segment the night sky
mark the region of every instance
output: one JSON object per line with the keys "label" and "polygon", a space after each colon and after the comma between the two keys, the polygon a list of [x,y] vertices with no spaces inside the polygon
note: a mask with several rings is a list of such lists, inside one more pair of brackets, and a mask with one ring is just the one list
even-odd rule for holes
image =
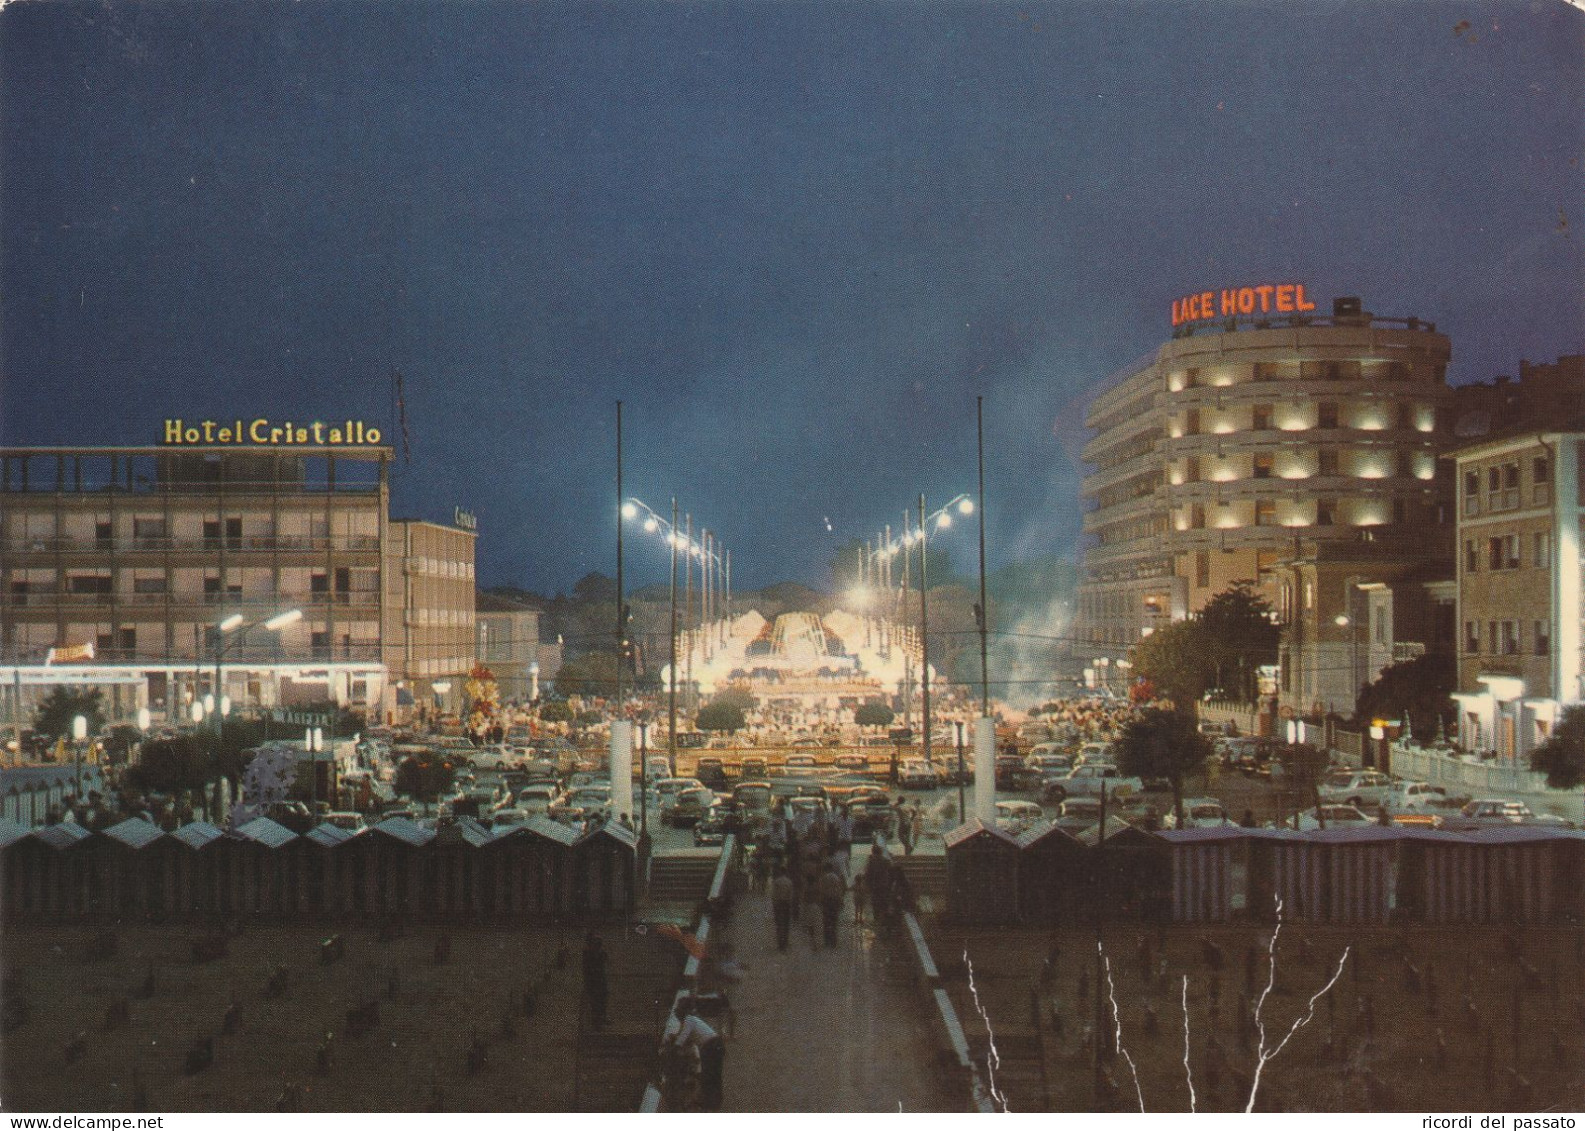
{"label": "night sky", "polygon": [[[936,504],[975,485],[974,397],[986,397],[990,564],[1078,548],[1080,407],[1094,385],[1169,337],[1171,301],[1200,289],[1301,280],[1318,301],[1358,293],[1377,314],[1433,319],[1454,341],[1453,381],[1481,380],[1582,350],[1585,121],[1585,13],[1564,3],[900,3],[543,4],[478,2],[101,4],[19,0],[0,10],[0,439],[9,444],[157,443],[163,418],[366,419],[391,431],[391,371],[404,374],[413,456],[395,474],[393,513],[448,520],[456,504],[478,514],[480,583],[562,590],[590,569],[614,572],[614,402],[624,400],[627,491],[664,510],[673,494],[732,549],[738,588],[789,578],[821,582],[836,544],[872,534],[925,492]],[[634,529],[626,560],[634,584],[663,578],[662,547]],[[974,540],[967,530],[939,538],[970,569]]]}

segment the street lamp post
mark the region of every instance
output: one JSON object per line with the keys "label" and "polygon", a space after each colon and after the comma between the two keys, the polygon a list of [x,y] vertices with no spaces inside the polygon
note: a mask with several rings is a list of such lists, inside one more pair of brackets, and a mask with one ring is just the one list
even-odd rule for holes
{"label": "street lamp post", "polygon": [[638,724],[640,739],[640,836],[647,836],[647,779],[648,775],[647,734],[650,725],[647,720],[640,720]]}
{"label": "street lamp post", "polygon": [[241,613],[235,613],[225,618],[215,626],[215,651],[213,707],[206,700],[205,709],[214,711],[216,739],[217,745],[223,738],[223,722],[231,706],[229,699],[224,693],[223,672],[224,657],[230,648],[240,643],[252,629],[259,627],[272,631],[279,632],[289,625],[301,620],[303,616],[301,609],[292,609],[246,624]]}
{"label": "street lamp post", "polygon": [[962,719],[955,722],[957,741],[957,768],[959,803],[959,824],[962,825],[966,819],[966,804],[964,770],[964,745],[965,727]]}
{"label": "street lamp post", "polygon": [[82,751],[88,735],[88,723],[86,717],[82,715],[76,715],[73,720],[73,752],[75,787],[75,803],[80,806],[82,802]]}
{"label": "street lamp post", "polygon": [[928,543],[925,512],[925,495],[921,493],[918,500],[920,560],[920,637],[923,731],[923,753],[926,763],[933,766],[932,749],[932,729],[928,643],[927,553]]}

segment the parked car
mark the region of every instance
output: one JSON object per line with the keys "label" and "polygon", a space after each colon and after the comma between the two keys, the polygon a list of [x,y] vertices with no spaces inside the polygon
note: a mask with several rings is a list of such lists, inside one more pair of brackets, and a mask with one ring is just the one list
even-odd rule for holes
{"label": "parked car", "polygon": [[1383,804],[1389,813],[1429,812],[1446,801],[1444,788],[1425,782],[1411,781],[1399,781],[1392,784]]}
{"label": "parked car", "polygon": [[998,755],[995,764],[995,787],[999,790],[1009,791],[1021,788],[1032,788],[1032,785],[1018,785],[1029,776],[1023,759],[1012,755]]}
{"label": "parked car", "polygon": [[653,785],[654,794],[663,810],[674,797],[686,790],[704,788],[704,783],[695,777],[662,778]]}
{"label": "parked car", "polygon": [[732,812],[728,804],[718,800],[693,826],[693,839],[696,846],[714,846],[723,844],[729,826],[732,822]]}
{"label": "parked car", "polygon": [[1328,773],[1320,786],[1319,792],[1322,802],[1338,802],[1375,809],[1387,804],[1392,788],[1392,780],[1387,774],[1372,770],[1341,770]]}
{"label": "parked car", "polygon": [[810,769],[818,766],[817,760],[813,755],[803,754],[789,754],[784,760],[784,766],[790,769]]}
{"label": "parked car", "polygon": [[[1221,803],[1214,798],[1196,797],[1183,799],[1184,820],[1182,827],[1189,828],[1221,827],[1230,826],[1234,824]],[[1178,828],[1176,811],[1170,807],[1160,820],[1163,828]]]}
{"label": "parked car", "polygon": [[695,776],[706,788],[724,792],[729,786],[723,761],[715,756],[698,759],[695,768]]}
{"label": "parked car", "polygon": [[1537,815],[1523,802],[1505,799],[1477,799],[1466,804],[1459,814],[1445,817],[1441,827],[1453,831],[1473,831],[1484,828],[1519,825],[1566,828],[1572,828],[1572,822],[1550,814]]}
{"label": "parked car", "polygon": [[836,769],[852,773],[869,773],[869,761],[864,755],[848,754],[835,756],[833,764]]}
{"label": "parked car", "polygon": [[740,766],[739,781],[763,781],[767,776],[767,764],[764,758],[755,757],[743,759]]}
{"label": "parked car", "polygon": [[1077,766],[1065,776],[1048,782],[1043,791],[1043,797],[1051,802],[1061,801],[1070,796],[1098,796],[1104,788],[1109,795],[1122,798],[1142,791],[1143,787],[1140,778],[1122,776],[1115,766],[1107,763],[1090,763]]}
{"label": "parked car", "polygon": [[1367,826],[1377,824],[1376,819],[1350,804],[1324,804],[1319,807],[1320,817],[1318,817],[1316,809],[1312,808],[1299,814],[1296,822],[1297,828],[1302,831],[1321,829],[1321,817],[1324,817],[1325,827],[1329,829]]}
{"label": "parked car", "polygon": [[611,803],[610,786],[585,786],[573,790],[549,809],[549,817],[559,821],[581,821],[608,811]]}
{"label": "parked car", "polygon": [[923,759],[908,759],[901,763],[898,773],[898,787],[904,789],[935,789],[940,784],[940,780],[934,768]]}
{"label": "parked car", "polygon": [[553,784],[539,782],[526,784],[517,791],[512,800],[511,807],[521,810],[528,816],[547,813],[559,798],[559,791]]}
{"label": "parked car", "polygon": [[360,832],[367,827],[365,819],[361,813],[350,811],[333,811],[325,815],[322,823],[329,824],[353,832]]}
{"label": "parked car", "polygon": [[661,812],[662,823],[679,828],[692,826],[705,817],[710,811],[716,800],[714,793],[709,788],[686,789],[672,796],[667,804],[663,804]]}
{"label": "parked car", "polygon": [[1044,820],[1044,812],[1040,806],[1032,802],[1023,800],[1005,800],[995,802],[996,815],[995,820],[998,828],[1016,834],[1024,831],[1036,823]]}

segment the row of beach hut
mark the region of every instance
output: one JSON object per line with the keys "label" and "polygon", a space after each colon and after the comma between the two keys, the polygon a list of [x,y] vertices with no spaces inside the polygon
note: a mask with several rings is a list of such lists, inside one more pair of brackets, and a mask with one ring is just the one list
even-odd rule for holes
{"label": "row of beach hut", "polygon": [[1080,925],[1102,920],[1202,923],[1276,919],[1279,903],[1284,919],[1337,924],[1585,924],[1585,832],[1516,825],[1467,833],[1380,826],[1307,832],[1231,827],[1150,832],[1112,820],[1103,841],[1096,826],[1076,836],[1045,822],[1017,835],[975,820],[947,836],[948,914],[963,922]]}
{"label": "row of beach hut", "polygon": [[144,819],[132,818],[95,834],[71,822],[34,828],[0,820],[0,906],[8,922],[94,918],[193,918],[216,917],[427,919],[536,922],[620,918],[631,913],[635,900],[636,839],[631,830],[614,822],[586,834],[541,817],[499,834],[469,818],[437,830],[395,817],[356,833],[325,823],[301,835],[263,817],[230,832],[198,821],[168,832]]}

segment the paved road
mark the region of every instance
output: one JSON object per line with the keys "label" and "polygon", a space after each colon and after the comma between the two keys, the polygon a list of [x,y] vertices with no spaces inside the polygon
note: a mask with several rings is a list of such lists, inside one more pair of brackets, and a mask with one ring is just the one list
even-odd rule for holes
{"label": "paved road", "polygon": [[729,1041],[725,1077],[725,1109],[732,1111],[838,1112],[963,1111],[965,1099],[943,1094],[923,995],[908,980],[900,953],[896,971],[887,974],[887,947],[878,947],[868,929],[855,936],[850,905],[845,910],[837,949],[814,946],[808,930],[796,923],[788,951],[777,951],[768,897],[751,893],[743,898],[731,925],[731,939],[748,972],[730,992],[737,1014],[737,1032]]}

